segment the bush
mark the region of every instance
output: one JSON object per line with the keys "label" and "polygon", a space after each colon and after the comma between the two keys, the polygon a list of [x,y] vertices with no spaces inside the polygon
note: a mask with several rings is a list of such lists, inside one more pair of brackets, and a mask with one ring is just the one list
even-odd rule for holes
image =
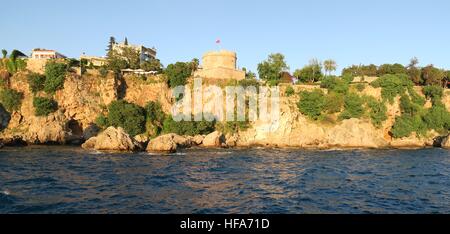
{"label": "bush", "polygon": [[149,101],[145,107],[146,117],[146,128],[150,135],[156,135],[160,133],[162,129],[165,117],[166,117],[159,102],[157,102]]}
{"label": "bush", "polygon": [[36,93],[40,91],[44,90],[45,83],[46,77],[43,75],[36,73],[29,73],[27,77],[28,82],[30,91],[33,93]]}
{"label": "bush", "polygon": [[35,109],[35,115],[38,116],[47,116],[51,113],[55,112],[58,108],[58,106],[57,102],[50,98],[40,97],[34,97],[33,100],[33,106]]}
{"label": "bush", "polygon": [[344,94],[348,92],[349,84],[348,80],[341,79],[336,77],[327,77],[323,79],[322,79],[320,87],[328,89],[329,92],[334,92]]}
{"label": "bush", "polygon": [[285,91],[285,95],[288,97],[289,97],[295,94],[295,91],[292,86],[288,86]]}
{"label": "bush", "polygon": [[4,130],[8,125],[11,118],[11,116],[3,106],[0,102],[0,131]]}
{"label": "bush", "polygon": [[107,118],[108,117],[106,117],[102,114],[98,116],[95,120],[95,124],[99,127],[103,129],[104,129],[109,126],[109,122]]}
{"label": "bush", "polygon": [[187,83],[187,78],[191,76],[192,72],[192,66],[190,63],[178,62],[177,63],[168,65],[165,71],[166,76],[167,75],[169,87],[173,88],[179,86],[183,86]]}
{"label": "bush", "polygon": [[23,93],[17,91],[13,89],[2,89],[4,90],[0,91],[0,103],[2,103],[5,108],[10,112],[18,110],[20,108],[23,97]]}
{"label": "bush", "polygon": [[405,115],[403,116],[399,116],[397,117],[393,126],[391,130],[391,132],[394,138],[399,138],[406,137],[410,136],[412,132],[416,132],[416,134],[421,135],[425,134],[426,132],[426,126],[423,121],[421,117],[417,115],[412,117],[410,116]]}
{"label": "bush", "polygon": [[49,93],[53,93],[57,90],[62,89],[64,84],[67,68],[66,64],[53,62],[48,62],[45,68],[45,73],[46,79],[44,84],[44,88],[45,92]]}
{"label": "bush", "polygon": [[172,116],[168,116],[164,121],[163,126],[163,133],[175,133],[179,135],[190,135],[188,136],[201,135],[208,134],[214,131],[215,121],[211,121],[211,122],[205,120],[199,121],[201,122],[193,121],[185,121],[183,120],[178,122],[174,120],[173,120]]}
{"label": "bush", "polygon": [[249,128],[250,127],[250,123],[247,121],[226,121],[228,122],[218,123],[215,126],[216,130],[223,132],[225,134],[232,134],[236,133],[240,131],[243,131]]}
{"label": "bush", "polygon": [[320,119],[319,118],[324,110],[325,104],[325,96],[323,92],[319,89],[315,89],[312,91],[302,91],[300,94],[300,100],[297,104],[298,107],[301,113],[305,115],[314,120]]}
{"label": "bush", "polygon": [[360,83],[356,85],[356,89],[360,92],[364,91],[365,87],[365,84]]}
{"label": "bush", "polygon": [[116,127],[122,127],[129,135],[134,136],[143,133],[145,130],[145,112],[143,108],[135,104],[127,102],[123,100],[113,101],[108,107],[108,117],[107,117],[109,125]]}
{"label": "bush", "polygon": [[375,81],[371,83],[372,86],[376,88],[381,87],[382,89],[381,94],[384,100],[388,100],[392,104],[396,96],[404,94],[408,87],[412,87],[413,85],[412,81],[411,81],[407,75],[401,74],[399,75],[384,75]]}
{"label": "bush", "polygon": [[423,89],[423,91],[424,95],[432,101],[433,105],[440,104],[443,96],[443,88],[439,86],[425,86]]}
{"label": "bush", "polygon": [[412,117],[414,116],[423,114],[424,110],[423,106],[413,102],[410,99],[407,95],[402,95],[400,99],[400,107],[402,114],[403,115],[407,115]]}
{"label": "bush", "polygon": [[439,132],[443,132],[446,133],[450,128],[450,114],[445,107],[446,106],[439,105],[435,105],[424,115],[423,119],[429,129],[433,129]]}
{"label": "bush", "polygon": [[369,117],[371,118],[372,124],[376,127],[381,127],[382,123],[388,118],[387,113],[387,108],[384,102],[380,102],[375,99],[376,98],[370,97],[369,97],[367,101],[367,105],[369,108]]}
{"label": "bush", "polygon": [[359,95],[352,93],[348,93],[344,98],[344,111],[340,114],[339,118],[342,119],[360,118],[364,113],[364,106],[363,108],[364,101]]}
{"label": "bush", "polygon": [[329,93],[325,98],[324,110],[329,114],[332,114],[337,113],[341,111],[344,103],[344,99],[342,94],[336,93]]}

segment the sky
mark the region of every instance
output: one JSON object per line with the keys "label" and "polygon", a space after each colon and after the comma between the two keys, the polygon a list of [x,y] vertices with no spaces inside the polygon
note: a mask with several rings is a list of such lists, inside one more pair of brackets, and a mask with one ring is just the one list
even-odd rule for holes
{"label": "sky", "polygon": [[[308,1],[300,0],[152,0],[145,1],[131,0],[114,1],[99,0],[55,1],[45,0],[35,1],[15,0],[2,2],[0,18],[0,47],[9,50],[18,49],[27,54],[34,48],[55,49],[67,56],[78,58],[83,52],[89,55],[104,56],[109,37],[113,36],[120,42],[127,36],[129,43],[157,48],[157,57],[166,65],[179,61],[189,61],[193,58],[200,58],[205,51],[225,49],[237,52],[239,67],[245,67],[256,72],[257,64],[266,59],[270,53],[283,53],[291,71],[305,66],[312,57],[320,60],[333,59],[338,63],[338,71],[347,66],[357,64],[409,63],[410,58],[417,57],[422,66],[430,64],[450,70],[450,0],[312,0]],[[218,38],[222,41],[219,45],[215,43]]]}

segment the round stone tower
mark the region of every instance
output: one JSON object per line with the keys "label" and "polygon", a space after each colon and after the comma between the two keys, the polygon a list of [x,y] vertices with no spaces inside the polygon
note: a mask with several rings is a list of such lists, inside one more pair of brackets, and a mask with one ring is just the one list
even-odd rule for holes
{"label": "round stone tower", "polygon": [[214,51],[205,53],[202,58],[202,68],[208,70],[208,69],[221,68],[236,69],[236,65],[237,57],[236,53],[231,51],[222,50],[220,51]]}

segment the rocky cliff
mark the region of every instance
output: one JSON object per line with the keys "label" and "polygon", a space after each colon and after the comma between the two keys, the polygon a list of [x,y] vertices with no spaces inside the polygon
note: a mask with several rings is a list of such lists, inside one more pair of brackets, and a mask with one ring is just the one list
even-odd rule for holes
{"label": "rocky cliff", "polygon": [[[4,129],[0,132],[0,138],[4,142],[15,142],[19,140],[33,144],[62,143],[81,143],[93,136],[98,134],[99,128],[95,126],[94,122],[98,115],[106,111],[106,106],[114,100],[123,99],[143,107],[148,101],[157,101],[161,103],[164,111],[169,112],[171,105],[171,92],[165,83],[159,81],[159,77],[153,77],[153,82],[144,81],[134,76],[127,76],[119,78],[110,73],[106,77],[102,77],[94,71],[89,71],[82,76],[72,73],[67,76],[63,88],[54,94],[54,98],[58,103],[58,111],[46,117],[35,117],[33,106],[33,95],[29,90],[26,73],[17,73],[9,79],[10,87],[23,93],[24,97],[20,110],[9,113],[0,109],[0,122]],[[398,97],[393,104],[388,106],[388,120],[379,128],[374,127],[367,118],[330,122],[311,121],[300,113],[296,105],[299,97],[295,95],[290,97],[281,97],[280,104],[281,112],[280,123],[278,127],[270,126],[260,122],[253,123],[251,127],[245,131],[233,136],[233,145],[240,146],[250,146],[255,145],[281,147],[324,148],[373,148],[396,147],[419,147],[432,146],[438,134],[430,131],[426,137],[411,136],[403,139],[393,139],[389,133],[396,116],[400,114]],[[370,87],[365,87],[364,94],[380,99],[380,90]],[[450,96],[445,94],[443,100],[446,107],[450,109]],[[295,86],[296,91],[307,89],[311,89],[311,86]],[[268,126],[273,131],[267,131]]]}

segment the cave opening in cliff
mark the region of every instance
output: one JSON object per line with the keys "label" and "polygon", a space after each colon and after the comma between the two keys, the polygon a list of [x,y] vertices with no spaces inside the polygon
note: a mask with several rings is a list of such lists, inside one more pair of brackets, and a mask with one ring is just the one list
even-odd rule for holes
{"label": "cave opening in cliff", "polygon": [[68,129],[72,132],[73,135],[80,136],[83,134],[83,130],[81,125],[77,120],[71,119],[73,120],[68,121],[67,125]]}

